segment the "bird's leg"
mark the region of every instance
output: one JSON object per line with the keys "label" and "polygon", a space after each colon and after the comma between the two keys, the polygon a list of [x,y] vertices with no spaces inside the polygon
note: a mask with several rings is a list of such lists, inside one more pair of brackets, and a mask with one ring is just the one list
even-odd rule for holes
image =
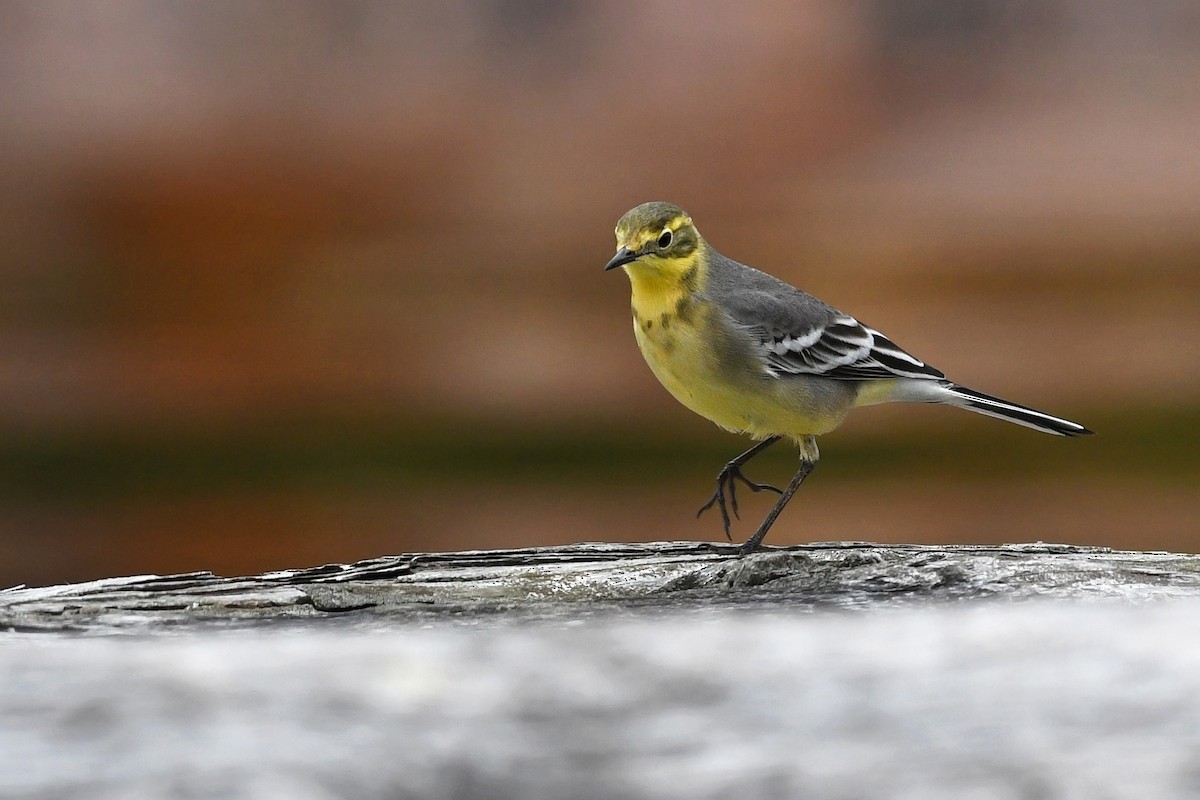
{"label": "bird's leg", "polygon": [[780,440],[781,436],[773,436],[760,442],[727,463],[717,476],[715,494],[697,511],[697,517],[716,504],[721,514],[725,534],[728,540],[733,541],[730,532],[731,522],[726,503],[726,491],[728,491],[729,506],[732,510],[735,517],[739,516],[736,495],[736,483],[739,479],[753,492],[768,490],[782,494],[784,491],[772,485],[756,483],[745,477],[740,468],[758,454]]}
{"label": "bird's leg", "polygon": [[780,498],[768,514],[752,537],[739,548],[739,555],[745,555],[758,549],[770,528],[783,509],[815,466],[815,462],[806,456],[802,456],[800,467],[787,486],[781,493]]}

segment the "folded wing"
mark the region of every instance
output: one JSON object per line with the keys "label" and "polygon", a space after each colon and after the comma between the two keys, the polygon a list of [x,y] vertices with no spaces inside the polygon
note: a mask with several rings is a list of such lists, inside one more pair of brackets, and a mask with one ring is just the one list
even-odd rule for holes
{"label": "folded wing", "polygon": [[843,380],[876,380],[902,378],[940,380],[945,378],[943,373],[908,353],[881,333],[805,294],[795,291],[797,296],[784,298],[761,292],[743,296],[727,307],[734,321],[758,340],[764,369],[775,377],[790,374],[816,375]]}

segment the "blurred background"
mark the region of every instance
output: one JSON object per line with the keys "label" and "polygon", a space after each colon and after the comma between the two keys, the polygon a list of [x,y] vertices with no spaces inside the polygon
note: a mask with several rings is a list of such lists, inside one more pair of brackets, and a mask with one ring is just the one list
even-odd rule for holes
{"label": "blurred background", "polygon": [[[1083,422],[1100,435],[1067,441],[944,407],[866,408],[822,441],[823,462],[770,535],[773,543],[842,539],[932,542],[1061,541],[1146,549],[1200,550],[1200,409],[1200,5],[1109,0],[819,0],[725,4],[499,0],[384,2],[5,2],[0,11],[0,586],[203,569],[234,574],[415,551],[613,540],[721,539],[717,517],[693,518],[722,464],[749,444],[682,409],[655,381],[633,344],[626,277],[600,271],[614,250],[612,227],[627,207],[655,198],[683,205],[713,245],[844,308],[965,384]],[[782,446],[752,464],[752,478],[785,482],[796,458]],[[746,496],[736,538],[749,535],[772,499]]]}

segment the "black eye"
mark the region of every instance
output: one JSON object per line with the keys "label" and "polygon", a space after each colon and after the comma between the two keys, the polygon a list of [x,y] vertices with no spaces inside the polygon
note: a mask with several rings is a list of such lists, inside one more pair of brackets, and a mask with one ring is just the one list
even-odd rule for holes
{"label": "black eye", "polygon": [[657,242],[659,248],[665,248],[669,247],[672,241],[673,237],[672,231],[669,229],[665,229],[660,235]]}

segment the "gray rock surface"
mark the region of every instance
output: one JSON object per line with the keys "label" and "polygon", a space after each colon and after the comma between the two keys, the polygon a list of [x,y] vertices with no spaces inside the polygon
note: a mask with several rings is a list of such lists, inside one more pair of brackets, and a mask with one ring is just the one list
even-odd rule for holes
{"label": "gray rock surface", "polygon": [[411,556],[229,580],[207,574],[119,579],[0,593],[0,797],[59,798],[846,798],[1193,798],[1200,794],[1200,557],[1035,545],[965,548],[822,545],[776,549],[738,560],[698,544],[610,545]]}
{"label": "gray rock surface", "polygon": [[865,543],[823,543],[769,549],[746,558],[732,557],[735,548],[705,543],[587,544],[557,547],[390,556],[355,563],[276,572],[253,577],[225,578],[204,572],[169,576],[138,576],[40,588],[16,588],[0,592],[0,630],[103,633],[157,630],[163,627],[221,625],[325,619],[344,614],[394,623],[471,615],[568,620],[604,611],[635,610],[640,614],[712,604],[834,608],[876,607],[885,604],[978,598],[1105,598],[1137,600],[1200,595],[1200,556],[1038,544],[987,546],[876,545]]}

